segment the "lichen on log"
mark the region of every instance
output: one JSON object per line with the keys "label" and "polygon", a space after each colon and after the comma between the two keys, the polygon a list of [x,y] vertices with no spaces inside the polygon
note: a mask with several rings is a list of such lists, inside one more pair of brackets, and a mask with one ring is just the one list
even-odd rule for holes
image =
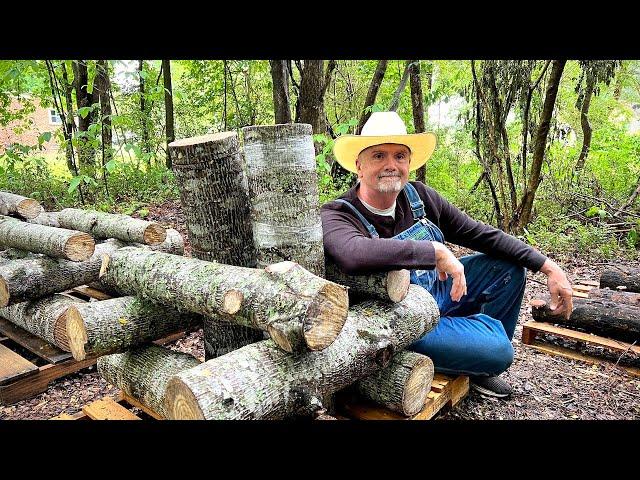
{"label": "lichen on log", "polygon": [[369,297],[385,301],[399,302],[403,300],[407,294],[410,282],[410,272],[404,269],[378,273],[367,275],[349,275],[341,271],[339,267],[334,263],[330,261],[326,263],[326,278],[334,282],[348,287],[352,293],[359,297]]}

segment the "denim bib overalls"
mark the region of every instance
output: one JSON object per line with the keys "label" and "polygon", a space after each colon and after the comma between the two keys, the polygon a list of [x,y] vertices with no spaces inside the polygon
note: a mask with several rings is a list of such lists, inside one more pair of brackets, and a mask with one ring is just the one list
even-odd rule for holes
{"label": "denim bib overalls", "polygon": [[[452,374],[483,375],[498,375],[507,369],[513,361],[513,348],[511,343],[523,296],[526,277],[525,269],[507,261],[497,259],[483,254],[464,256],[458,260],[464,265],[468,293],[458,302],[453,302],[450,297],[452,278],[442,281],[437,278],[437,270],[410,270],[411,283],[419,285],[429,291],[439,306],[441,317],[436,327],[407,348],[426,355],[434,361],[435,371]],[[424,204],[413,185],[407,183],[403,190],[411,207],[414,223],[411,227],[392,237],[393,239],[444,242],[444,235],[438,227],[426,217]],[[375,228],[348,200],[338,199],[336,201],[345,205],[357,216],[372,238],[380,238]]]}

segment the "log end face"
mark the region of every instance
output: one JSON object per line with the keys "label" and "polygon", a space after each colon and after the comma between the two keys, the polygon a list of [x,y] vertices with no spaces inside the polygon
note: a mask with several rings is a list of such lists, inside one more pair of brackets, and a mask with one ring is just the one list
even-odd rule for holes
{"label": "log end face", "polygon": [[88,340],[86,328],[84,321],[80,313],[75,306],[70,306],[66,311],[64,315],[66,318],[66,332],[69,348],[75,360],[80,361],[86,358],[85,346]]}
{"label": "log end face", "polygon": [[294,349],[294,346],[291,341],[287,334],[287,330],[278,328],[272,324],[267,326],[267,332],[273,341],[283,350],[289,353],[293,353]]}
{"label": "log end face", "polygon": [[107,253],[102,255],[102,260],[101,267],[99,273],[99,278],[101,278],[106,274],[110,261],[110,257]]}
{"label": "log end face", "polygon": [[244,299],[244,295],[240,291],[236,290],[230,290],[225,293],[223,298],[222,307],[223,312],[233,315],[237,313],[240,309],[242,305]]}
{"label": "log end face", "polygon": [[410,282],[410,274],[409,270],[404,269],[391,271],[387,274],[387,290],[390,300],[395,303],[401,302],[408,294]]}
{"label": "log end face", "polygon": [[533,309],[536,309],[544,307],[546,305],[546,301],[542,299],[537,298],[530,300],[530,304]]}
{"label": "log end face", "polygon": [[178,377],[173,376],[169,381],[166,388],[165,409],[170,420],[204,420],[206,419],[199,405],[196,397],[189,387]]}
{"label": "log end face", "polygon": [[10,296],[9,289],[6,281],[1,275],[0,278],[0,307],[4,307],[8,305],[9,304]]}
{"label": "log end face", "polygon": [[64,247],[64,253],[69,260],[76,261],[84,261],[89,259],[93,254],[95,250],[95,242],[92,236],[86,233],[79,233],[69,238]]}
{"label": "log end face", "polygon": [[18,214],[27,219],[32,219],[36,217],[44,210],[38,201],[28,198],[21,201],[17,204],[17,210]]}
{"label": "log end face", "polygon": [[162,243],[165,241],[167,234],[166,229],[160,225],[156,223],[152,223],[146,227],[143,234],[143,239],[145,244],[152,245],[157,245]]}
{"label": "log end face", "polygon": [[310,350],[321,350],[332,344],[342,330],[348,314],[349,302],[347,288],[332,282],[329,282],[321,288],[317,297],[311,304],[307,310],[307,316],[305,320],[304,335],[307,345]]}
{"label": "log end face", "polygon": [[402,402],[404,413],[409,416],[417,414],[424,406],[432,385],[434,374],[434,365],[432,361],[429,357],[422,355],[423,359],[417,362],[412,369],[403,391],[403,397]]}
{"label": "log end face", "polygon": [[278,263],[267,265],[265,268],[265,272],[272,274],[283,274],[299,266],[296,262],[290,261],[283,261]]}

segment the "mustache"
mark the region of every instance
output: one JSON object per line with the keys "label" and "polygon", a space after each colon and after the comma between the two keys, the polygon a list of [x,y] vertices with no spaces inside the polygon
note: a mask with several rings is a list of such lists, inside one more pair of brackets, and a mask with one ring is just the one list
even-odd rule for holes
{"label": "mustache", "polygon": [[394,177],[401,178],[401,175],[398,173],[382,173],[377,177],[378,179],[388,177]]}

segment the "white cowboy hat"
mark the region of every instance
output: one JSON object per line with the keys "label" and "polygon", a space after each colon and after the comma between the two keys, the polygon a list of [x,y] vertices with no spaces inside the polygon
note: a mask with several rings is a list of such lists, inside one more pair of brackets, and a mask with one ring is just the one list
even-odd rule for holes
{"label": "white cowboy hat", "polygon": [[393,111],[387,112],[373,112],[363,127],[360,135],[342,135],[335,140],[333,151],[335,157],[339,164],[350,172],[357,173],[356,160],[361,151],[371,146],[388,143],[407,145],[411,152],[411,160],[409,166],[409,171],[417,169],[426,163],[434,151],[436,144],[436,135],[432,132],[412,134],[407,134],[406,127],[403,121],[397,113]]}

